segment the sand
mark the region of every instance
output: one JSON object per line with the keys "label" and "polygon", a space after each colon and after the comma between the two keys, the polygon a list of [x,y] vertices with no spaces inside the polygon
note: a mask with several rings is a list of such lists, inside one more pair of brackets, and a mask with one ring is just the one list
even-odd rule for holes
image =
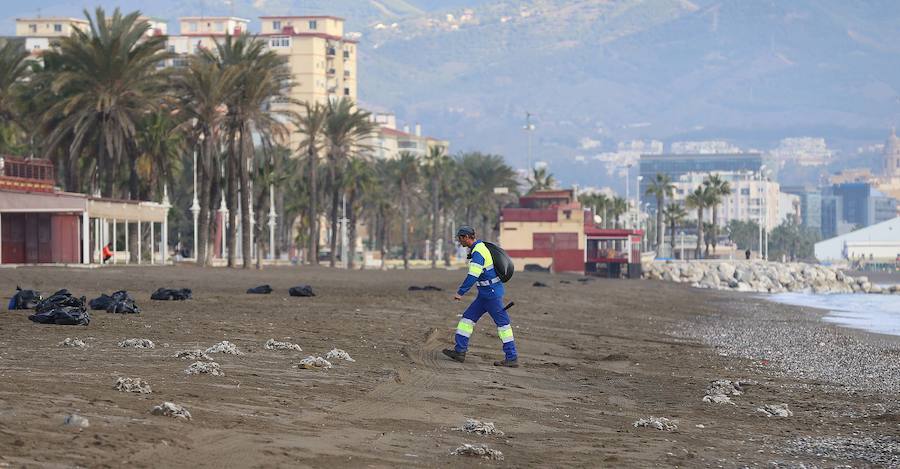
{"label": "sand", "polygon": [[[456,323],[466,304],[450,301],[463,271],[356,272],[304,267],[245,271],[180,267],[110,267],[99,269],[25,268],[0,270],[0,291],[12,295],[16,285],[48,292],[65,287],[80,297],[126,288],[145,308],[140,315],[96,314],[88,327],[33,324],[25,311],[0,312],[0,466],[171,467],[469,467],[474,464],[508,467],[732,467],[802,462],[808,465],[859,464],[851,452],[836,452],[836,460],[788,447],[796,439],[822,435],[840,439],[857,431],[896,435],[896,421],[873,414],[847,414],[851,398],[835,384],[776,373],[754,361],[719,354],[716,349],[680,333],[687,324],[726,320],[736,303],[763,302],[741,294],[704,291],[662,282],[605,280],[575,283],[575,277],[519,272],[506,289],[522,367],[504,370],[491,365],[502,356],[495,328],[487,314],[477,325],[465,364],[445,360],[439,350],[451,345]],[[176,351],[202,349],[227,339],[245,355],[215,355],[227,376],[187,376]],[[263,349],[270,337],[303,345],[304,354],[323,356],[334,347],[348,352],[356,362],[338,361],[331,370],[297,370],[298,356]],[[717,379],[757,382],[728,406],[701,402],[708,384]],[[486,445],[503,453],[504,461],[481,461],[449,455],[463,444]],[[118,392],[110,385],[120,376],[138,376],[153,384],[153,395]],[[157,287],[192,288],[195,299],[182,302],[145,301]],[[148,411],[164,400],[190,408],[191,421],[155,417]],[[493,422],[505,435],[481,436],[452,430],[470,418]],[[636,420],[652,415],[679,422],[675,433],[632,427]],[[793,417],[769,419],[755,409],[769,403],[789,404]],[[116,346],[127,336],[154,340],[156,348],[136,350]],[[316,298],[289,298],[288,286],[312,284]],[[73,350],[56,344],[73,335],[91,340],[89,348]],[[62,425],[69,413],[88,417],[91,426],[82,429]],[[407,292],[407,287],[425,282],[444,288],[443,292]],[[246,295],[246,288],[265,283],[273,285],[272,295]],[[854,397],[853,408],[880,403],[884,396]],[[531,287],[538,280],[548,288]]]}

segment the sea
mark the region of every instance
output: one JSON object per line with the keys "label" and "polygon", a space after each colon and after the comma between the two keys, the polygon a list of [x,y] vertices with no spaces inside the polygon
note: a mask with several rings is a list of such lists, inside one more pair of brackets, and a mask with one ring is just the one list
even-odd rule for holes
{"label": "sea", "polygon": [[765,296],[768,300],[786,304],[811,307],[830,311],[824,318],[825,321],[843,326],[888,335],[900,336],[900,295],[878,294],[824,294],[802,293],[782,293]]}

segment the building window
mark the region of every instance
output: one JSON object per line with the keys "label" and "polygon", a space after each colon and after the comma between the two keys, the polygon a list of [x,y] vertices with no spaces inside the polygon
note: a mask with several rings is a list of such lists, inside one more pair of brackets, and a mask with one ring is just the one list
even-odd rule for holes
{"label": "building window", "polygon": [[60,24],[54,24],[53,26],[54,32],[62,32],[62,25]]}
{"label": "building window", "polygon": [[37,25],[35,24],[29,24],[29,26],[28,27],[30,32],[35,33],[37,32]]}
{"label": "building window", "polygon": [[224,24],[220,22],[216,22],[218,23],[215,23],[215,28],[217,32],[221,32],[224,31]]}
{"label": "building window", "polygon": [[344,95],[346,96],[350,96],[350,88],[345,88],[344,91]]}
{"label": "building window", "polygon": [[197,32],[198,30],[198,25],[196,22],[192,22],[189,24],[189,28],[190,32]]}
{"label": "building window", "polygon": [[308,24],[309,29],[312,30],[316,30],[317,28],[317,21],[315,20],[310,20]]}
{"label": "building window", "polygon": [[286,48],[290,47],[290,38],[286,37],[277,37],[270,40],[270,47],[275,48]]}
{"label": "building window", "polygon": [[273,30],[277,31],[281,31],[282,27],[281,25],[281,21],[274,21],[273,20],[272,25]]}

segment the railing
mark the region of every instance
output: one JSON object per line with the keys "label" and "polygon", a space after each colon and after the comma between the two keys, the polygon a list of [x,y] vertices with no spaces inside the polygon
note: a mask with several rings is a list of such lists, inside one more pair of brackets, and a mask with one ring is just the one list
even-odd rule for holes
{"label": "railing", "polygon": [[52,192],[55,180],[53,163],[48,160],[42,159],[24,159],[12,157],[0,157],[0,189],[45,192]]}

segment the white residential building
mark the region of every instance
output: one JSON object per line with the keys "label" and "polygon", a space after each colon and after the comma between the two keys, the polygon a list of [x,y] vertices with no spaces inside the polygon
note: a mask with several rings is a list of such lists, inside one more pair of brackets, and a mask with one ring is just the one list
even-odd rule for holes
{"label": "white residential building", "polygon": [[[780,200],[780,184],[774,181],[759,180],[755,173],[749,172],[717,172],[719,176],[728,181],[731,188],[731,194],[723,198],[723,202],[717,208],[717,223],[721,226],[727,225],[731,220],[750,221],[761,223],[767,230],[771,230],[781,223]],[[671,201],[684,204],[688,194],[696,189],[708,177],[709,173],[688,173],[678,178],[673,184],[675,188]],[[695,220],[697,215],[696,210],[688,210],[688,218]],[[710,211],[706,210],[704,214],[705,222],[711,222],[712,218]]]}

